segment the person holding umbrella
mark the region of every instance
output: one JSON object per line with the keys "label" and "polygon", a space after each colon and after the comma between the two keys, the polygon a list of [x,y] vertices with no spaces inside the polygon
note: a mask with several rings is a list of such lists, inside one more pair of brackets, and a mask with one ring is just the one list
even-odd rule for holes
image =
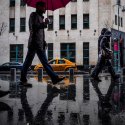
{"label": "person holding umbrella", "polygon": [[29,86],[31,86],[32,85],[27,83],[27,77],[26,79],[28,68],[30,67],[35,55],[35,53],[36,53],[42,64],[47,73],[50,77],[52,81],[53,84],[56,84],[64,79],[65,77],[58,78],[60,77],[54,72],[52,68],[48,63],[45,51],[46,47],[46,43],[45,38],[44,28],[47,28],[47,26],[49,22],[49,21],[46,17],[45,22],[43,21],[44,17],[43,15],[46,11],[46,3],[44,2],[36,2],[36,12],[32,12],[29,19],[29,25],[30,35],[28,43],[28,50],[26,58],[24,62],[23,67],[21,72],[21,76],[20,80],[22,85]]}

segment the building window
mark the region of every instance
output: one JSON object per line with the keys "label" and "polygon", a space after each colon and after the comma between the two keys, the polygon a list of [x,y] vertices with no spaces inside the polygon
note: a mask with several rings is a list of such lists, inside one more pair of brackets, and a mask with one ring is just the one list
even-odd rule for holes
{"label": "building window", "polygon": [[77,29],[77,15],[71,15],[71,29]]}
{"label": "building window", "polygon": [[53,30],[53,16],[49,16],[49,18],[50,22],[48,26],[48,30]]}
{"label": "building window", "polygon": [[115,15],[115,25],[117,25],[117,15]]}
{"label": "building window", "polygon": [[54,59],[53,58],[53,43],[48,43],[48,60]]}
{"label": "building window", "polygon": [[10,7],[14,7],[15,5],[15,0],[10,0]]}
{"label": "building window", "polygon": [[25,6],[27,4],[22,0],[20,0],[20,6]]}
{"label": "building window", "polygon": [[123,27],[123,18],[121,16],[121,27]]}
{"label": "building window", "polygon": [[9,32],[15,32],[15,18],[10,18],[9,23]]}
{"label": "building window", "polygon": [[89,29],[89,14],[83,14],[83,29]]}
{"label": "building window", "polygon": [[121,0],[117,0],[117,5],[121,5]]}
{"label": "building window", "polygon": [[10,62],[23,62],[23,44],[11,44],[10,47]]}
{"label": "building window", "polygon": [[71,2],[77,2],[77,0],[71,0]]}
{"label": "building window", "polygon": [[120,15],[118,18],[118,24],[120,27]]}
{"label": "building window", "polygon": [[83,0],[85,2],[90,0]]}
{"label": "building window", "polygon": [[89,82],[89,77],[88,76],[84,76],[83,74],[83,100],[85,101],[90,99],[90,92],[89,85],[90,87]]}
{"label": "building window", "polygon": [[84,125],[88,125],[92,123],[90,121],[90,116],[88,114],[84,114],[83,117],[83,123]]}
{"label": "building window", "polygon": [[26,18],[20,18],[20,32],[25,32],[26,28]]}
{"label": "building window", "polygon": [[89,42],[84,42],[83,45],[83,64],[85,69],[88,69],[89,67]]}
{"label": "building window", "polygon": [[61,43],[61,58],[65,58],[73,62],[77,61],[75,60],[76,54],[76,50],[75,43]]}
{"label": "building window", "polygon": [[59,21],[60,29],[65,29],[65,16],[64,15],[60,15]]}

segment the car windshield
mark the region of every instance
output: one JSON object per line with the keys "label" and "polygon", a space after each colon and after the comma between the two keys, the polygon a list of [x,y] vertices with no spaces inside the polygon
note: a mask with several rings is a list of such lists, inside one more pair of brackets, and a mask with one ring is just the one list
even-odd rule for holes
{"label": "car windshield", "polygon": [[22,65],[19,63],[12,62],[12,63],[9,64],[11,65]]}
{"label": "car windshield", "polygon": [[9,66],[11,64],[7,63],[3,63],[5,64],[2,64],[2,66]]}
{"label": "car windshield", "polygon": [[17,65],[23,65],[21,63],[15,62],[10,62],[2,64],[2,66],[14,66],[12,65],[17,66],[15,65],[19,66]]}

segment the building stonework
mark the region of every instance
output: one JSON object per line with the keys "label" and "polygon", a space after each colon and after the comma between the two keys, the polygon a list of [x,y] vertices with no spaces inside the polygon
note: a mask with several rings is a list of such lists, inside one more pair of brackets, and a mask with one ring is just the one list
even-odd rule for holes
{"label": "building stonework", "polygon": [[[82,0],[77,0],[77,2],[71,2],[64,8],[53,11],[55,12],[49,11],[48,13],[49,15],[53,15],[53,30],[45,30],[47,43],[53,43],[53,57],[56,58],[56,57],[60,58],[60,53],[61,43],[75,43],[76,55],[75,54],[77,66],[78,65],[84,65],[83,58],[83,43],[85,42],[89,42],[89,64],[91,65],[95,65],[97,60],[98,44],[97,46],[98,41],[98,37],[100,33],[102,28],[104,27],[117,29],[117,27],[114,23],[115,19],[115,14],[117,14],[117,6],[114,6],[116,2],[115,0],[90,0],[86,2]],[[15,0],[15,7],[10,7],[9,5],[9,1],[1,0],[0,3],[0,25],[3,21],[4,22],[8,25],[5,31],[0,37],[0,47],[1,45],[0,53],[1,61],[0,59],[0,64],[10,61],[10,44],[23,44],[23,62],[24,60],[27,52],[27,48],[29,33],[28,22],[30,13],[36,9],[30,7],[24,6],[20,6],[20,0]],[[77,14],[77,29],[72,30],[71,27],[71,14]],[[89,14],[89,28],[87,29],[83,29],[83,14]],[[59,15],[65,15],[65,30],[60,30],[59,27]],[[15,32],[10,34],[9,29],[9,18],[15,18]],[[26,32],[20,32],[20,18],[26,18]],[[125,17],[125,13],[123,13],[120,8],[120,15],[123,19],[123,27],[119,27],[121,31],[125,32],[125,22],[124,24]],[[36,56],[33,62],[33,65],[39,63],[37,56]],[[125,2],[122,0],[121,4],[125,6]],[[47,14],[45,14],[45,17],[47,17]]]}

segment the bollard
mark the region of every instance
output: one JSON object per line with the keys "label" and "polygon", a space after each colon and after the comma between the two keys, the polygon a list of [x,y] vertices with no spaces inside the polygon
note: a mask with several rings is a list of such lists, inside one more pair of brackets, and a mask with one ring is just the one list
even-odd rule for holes
{"label": "bollard", "polygon": [[38,70],[38,82],[42,82],[43,74],[43,69],[41,68],[39,69]]}
{"label": "bollard", "polygon": [[70,80],[69,78],[70,82],[74,82],[74,69],[73,68],[69,68],[69,74]]}
{"label": "bollard", "polygon": [[10,71],[10,78],[11,76],[10,80],[14,82],[16,82],[16,68],[11,68]]}

